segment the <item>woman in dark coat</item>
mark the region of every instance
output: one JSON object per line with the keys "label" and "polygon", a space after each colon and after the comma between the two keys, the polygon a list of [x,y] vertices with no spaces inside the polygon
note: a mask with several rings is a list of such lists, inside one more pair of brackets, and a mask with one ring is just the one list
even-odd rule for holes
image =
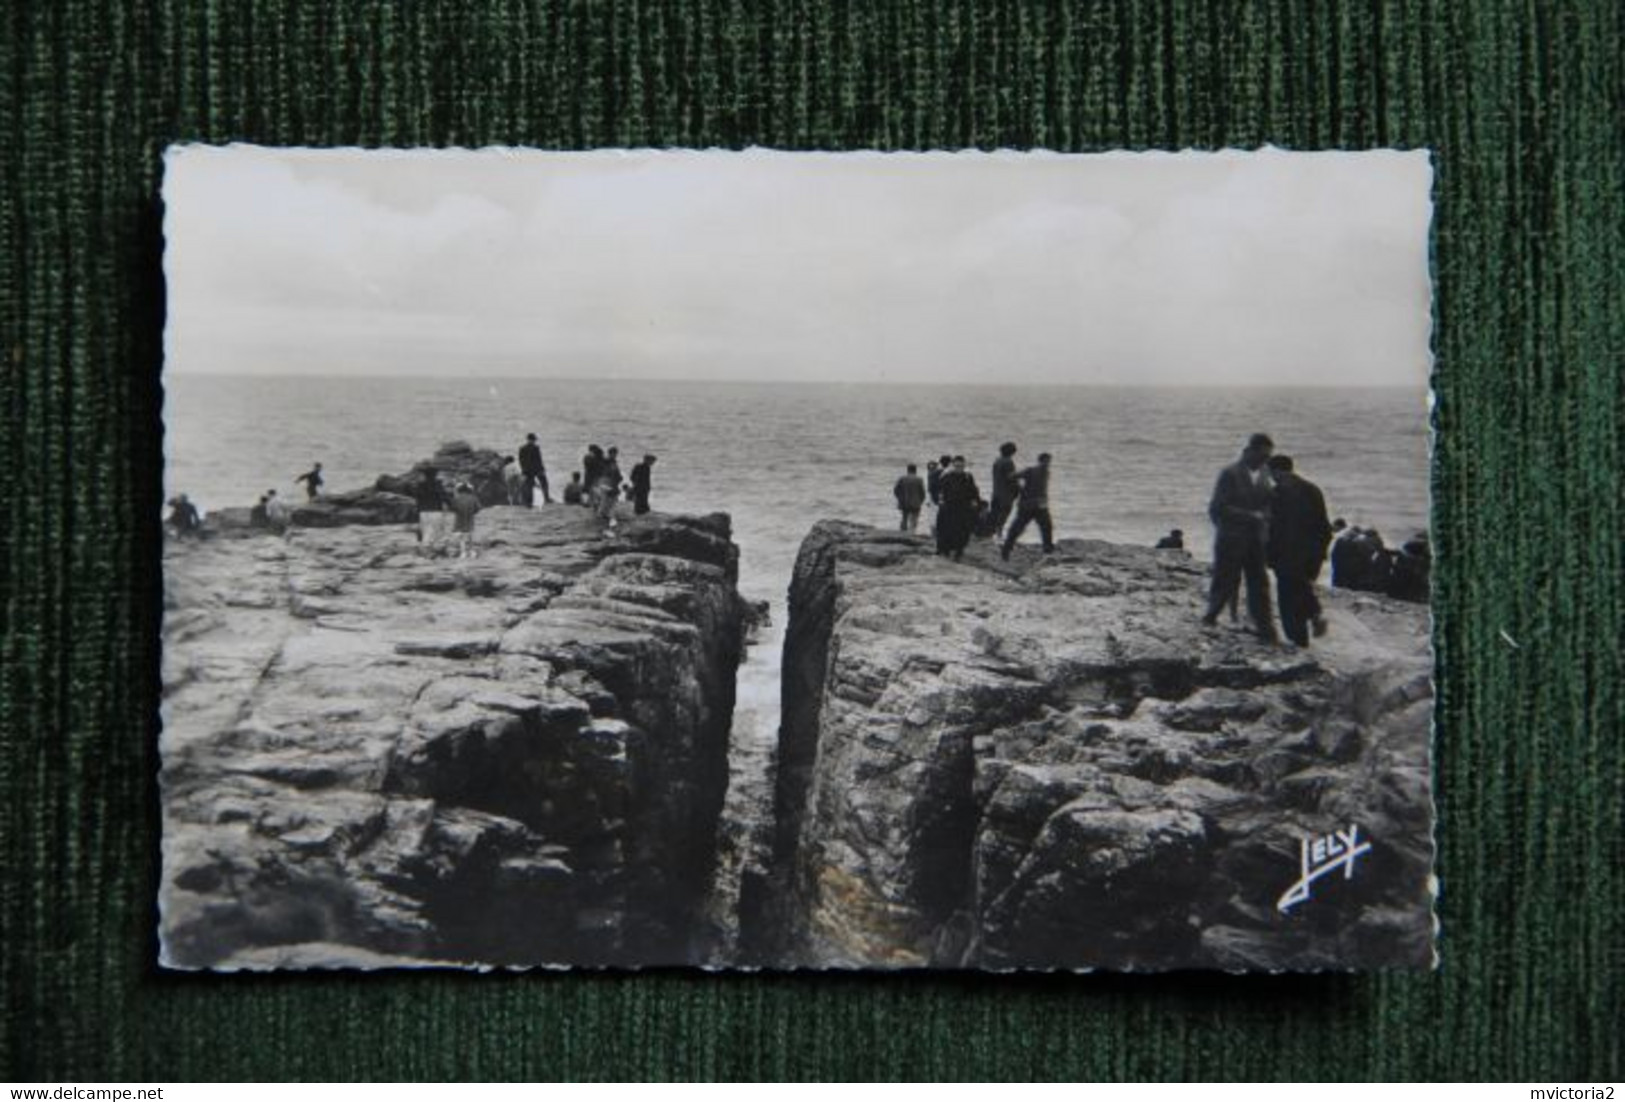
{"label": "woman in dark coat", "polygon": [[959,562],[972,534],[982,505],[981,495],[973,477],[965,468],[964,456],[955,456],[949,470],[942,475],[940,483],[941,502],[937,524],[937,554],[950,557]]}

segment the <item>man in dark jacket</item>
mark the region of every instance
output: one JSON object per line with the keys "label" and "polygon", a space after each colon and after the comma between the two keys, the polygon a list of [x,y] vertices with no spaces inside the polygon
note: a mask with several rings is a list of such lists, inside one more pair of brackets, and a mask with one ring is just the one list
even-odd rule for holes
{"label": "man in dark jacket", "polygon": [[544,503],[552,503],[542,456],[535,433],[527,433],[526,442],[519,450],[518,455],[520,470],[523,481],[522,504],[529,507],[534,505],[534,489],[539,486],[542,492]]}
{"label": "man in dark jacket", "polygon": [[630,474],[631,495],[634,505],[634,514],[643,515],[650,511],[649,499],[651,491],[652,466],[657,461],[654,455],[646,454],[641,462],[635,465]]}
{"label": "man in dark jacket", "polygon": [[311,470],[300,475],[295,478],[295,483],[305,483],[307,488],[307,499],[315,500],[319,494],[324,481],[322,473],[322,466],[321,462],[316,462]]}
{"label": "man in dark jacket", "polygon": [[419,528],[417,538],[419,554],[435,554],[446,533],[446,511],[451,505],[450,497],[440,480],[438,470],[432,466],[424,466],[420,472],[420,476],[412,486],[412,493],[418,508]]}
{"label": "man in dark jacket", "polygon": [[982,502],[981,495],[972,475],[967,470],[964,456],[955,456],[940,482],[941,503],[937,525],[937,554],[959,561],[972,534]]}
{"label": "man in dark jacket", "polygon": [[1048,453],[1041,453],[1037,464],[1022,471],[1017,477],[1019,501],[1015,519],[1010,525],[1001,550],[1002,559],[1008,560],[1017,541],[1029,523],[1037,520],[1045,554],[1054,552],[1052,519],[1049,510],[1048,489],[1052,456]]}
{"label": "man in dark jacket", "polygon": [[900,531],[916,532],[920,513],[927,495],[925,484],[917,472],[917,464],[907,464],[906,473],[898,479],[894,486],[894,494],[901,517],[900,524]]}
{"label": "man in dark jacket", "polygon": [[927,485],[928,495],[933,506],[940,507],[942,502],[941,495],[941,480],[951,467],[952,460],[950,456],[944,455],[938,461],[928,464]]}
{"label": "man in dark jacket", "polygon": [[1285,636],[1299,646],[1308,646],[1311,623],[1316,637],[1325,634],[1326,625],[1314,586],[1325,559],[1332,532],[1322,491],[1314,484],[1296,474],[1291,456],[1273,455],[1268,464],[1275,484],[1267,546],[1267,559],[1276,576],[1280,619]]}
{"label": "man in dark jacket", "polygon": [[172,509],[169,523],[174,527],[177,537],[188,537],[201,535],[202,521],[199,511],[186,494],[182,493],[168,502]]}
{"label": "man in dark jacket", "polygon": [[583,476],[582,480],[588,504],[596,509],[597,501],[597,486],[605,459],[603,449],[598,444],[590,444],[582,460]]}
{"label": "man in dark jacket", "polygon": [[1209,602],[1202,624],[1215,627],[1219,614],[1233,598],[1245,576],[1249,614],[1259,637],[1267,642],[1278,642],[1269,595],[1266,551],[1273,486],[1267,465],[1274,444],[1267,435],[1260,433],[1252,435],[1239,460],[1220,471],[1210,502],[1209,511],[1216,533]]}
{"label": "man in dark jacket", "polygon": [[1017,475],[1017,468],[1014,457],[1018,449],[1015,443],[1007,442],[1000,446],[999,457],[993,464],[991,474],[991,515],[989,521],[992,536],[997,537],[1002,531],[1021,492],[1021,485]]}

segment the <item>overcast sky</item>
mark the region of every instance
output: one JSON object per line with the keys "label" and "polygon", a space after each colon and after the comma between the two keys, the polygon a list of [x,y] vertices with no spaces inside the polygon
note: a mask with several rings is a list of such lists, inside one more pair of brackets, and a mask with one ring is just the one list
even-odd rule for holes
{"label": "overcast sky", "polygon": [[1427,251],[1431,171],[1425,152],[1051,155],[913,154],[418,152],[295,151],[188,146],[167,155],[168,370],[179,372],[1145,384],[1311,384],[1426,385],[1430,323]]}

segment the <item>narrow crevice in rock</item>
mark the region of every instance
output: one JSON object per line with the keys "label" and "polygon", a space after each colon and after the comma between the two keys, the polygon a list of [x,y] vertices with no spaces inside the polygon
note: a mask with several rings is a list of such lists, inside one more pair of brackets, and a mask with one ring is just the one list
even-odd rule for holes
{"label": "narrow crevice in rock", "polygon": [[245,528],[166,548],[163,950],[176,967],[260,967],[449,961],[488,964],[653,964],[693,962],[728,779],[728,743],[748,610],[736,591],[737,557],[727,517],[640,516],[606,540],[586,510],[489,508],[480,514],[480,558],[460,561],[419,556],[413,529],[399,526],[392,492],[346,496],[312,528],[296,528],[288,539]]}
{"label": "narrow crevice in rock", "polygon": [[[1342,968],[1426,965],[1431,959],[1428,742],[1431,688],[1425,609],[1361,595],[1330,594],[1331,635],[1304,652],[1263,646],[1239,631],[1199,627],[1206,571],[1185,556],[1089,541],[1064,542],[1053,557],[1029,553],[1008,565],[979,545],[958,565],[933,556],[927,540],[825,521],[806,537],[791,590],[774,859],[766,901],[746,917],[745,939],[777,963],[831,966]],[[1374,846],[1357,878],[1323,885],[1313,908],[1282,912],[1276,902],[1299,874],[1299,841],[1356,824]]]}

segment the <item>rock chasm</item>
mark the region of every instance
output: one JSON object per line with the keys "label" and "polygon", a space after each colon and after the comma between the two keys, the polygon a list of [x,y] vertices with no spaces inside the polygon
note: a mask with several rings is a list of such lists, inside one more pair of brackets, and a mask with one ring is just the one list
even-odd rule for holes
{"label": "rock chasm", "polygon": [[[1198,620],[1208,571],[1185,555],[1088,541],[1063,541],[1052,556],[1023,547],[1007,565],[985,544],[957,564],[935,556],[925,538],[826,520],[804,541],[791,583],[773,865],[753,944],[760,958],[816,966],[1308,969],[1431,964],[1430,659],[1425,609],[1365,595],[1329,594],[1330,634],[1305,651],[1263,645],[1234,627],[1204,630]],[[1300,875],[1301,841],[1351,827],[1372,844],[1353,869],[1317,881],[1310,899],[1281,911],[1277,902]]]}

